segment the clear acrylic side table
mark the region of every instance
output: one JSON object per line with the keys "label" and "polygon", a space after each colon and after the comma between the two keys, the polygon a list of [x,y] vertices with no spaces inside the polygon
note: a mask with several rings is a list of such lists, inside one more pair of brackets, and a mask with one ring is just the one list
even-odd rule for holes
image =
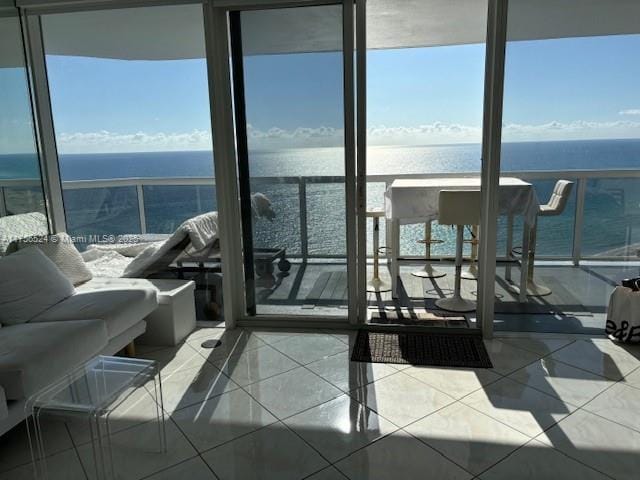
{"label": "clear acrylic side table", "polygon": [[27,425],[32,458],[36,479],[47,479],[46,454],[41,423],[45,417],[55,417],[70,420],[81,420],[85,422],[90,433],[96,477],[99,480],[114,478],[114,471],[111,438],[110,417],[112,412],[138,389],[146,387],[153,400],[151,408],[155,408],[158,431],[159,452],[166,452],[166,438],[161,379],[157,362],[150,360],[104,356],[99,356],[78,367],[61,379],[31,396],[26,403]]}

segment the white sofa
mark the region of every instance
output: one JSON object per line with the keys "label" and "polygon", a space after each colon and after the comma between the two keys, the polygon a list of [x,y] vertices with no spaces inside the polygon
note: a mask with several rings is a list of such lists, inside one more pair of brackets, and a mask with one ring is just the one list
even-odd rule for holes
{"label": "white sofa", "polygon": [[[13,315],[9,322],[1,320],[5,312],[0,312],[0,419],[0,436],[25,419],[24,405],[29,396],[64,375],[72,368],[100,354],[113,355],[146,331],[145,318],[158,307],[157,290],[140,286],[86,291],[76,290],[71,287],[74,293],[22,322]],[[48,282],[43,280],[36,290],[46,297]],[[39,293],[34,293],[29,301],[36,305],[47,300],[38,298]],[[0,287],[0,307],[5,293]],[[4,281],[7,287],[7,280],[0,278],[0,284]],[[11,301],[5,304],[12,308]]]}

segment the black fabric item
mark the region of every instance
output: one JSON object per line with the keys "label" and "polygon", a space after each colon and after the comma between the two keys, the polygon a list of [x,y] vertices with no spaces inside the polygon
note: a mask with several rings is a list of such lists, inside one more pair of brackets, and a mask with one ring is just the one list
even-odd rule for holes
{"label": "black fabric item", "polygon": [[475,335],[458,334],[402,333],[359,331],[352,353],[351,360],[360,362],[377,363],[386,363],[471,368],[493,368],[492,362],[480,337]]}

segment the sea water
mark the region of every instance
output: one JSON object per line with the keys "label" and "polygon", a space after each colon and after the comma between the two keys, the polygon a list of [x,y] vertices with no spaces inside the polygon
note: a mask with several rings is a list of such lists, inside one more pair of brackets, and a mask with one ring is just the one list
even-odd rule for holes
{"label": "sea water", "polygon": [[[298,183],[283,183],[279,178],[288,177],[344,176],[344,149],[333,147],[276,150],[250,152],[250,169],[253,192],[261,191],[270,198],[277,216],[273,222],[258,220],[254,226],[254,244],[259,247],[284,246],[292,253],[302,252],[299,192]],[[587,185],[582,253],[587,255],[618,254],[624,245],[640,243],[640,179],[626,178],[590,179]],[[501,172],[544,170],[607,170],[640,168],[640,140],[605,140],[503,143]],[[170,177],[214,177],[213,156],[210,151],[184,152],[112,153],[106,154],[72,154],[59,156],[62,181],[129,178]],[[97,189],[65,190],[64,197],[69,231],[78,234],[112,234],[140,232],[136,187],[113,187]],[[481,149],[479,144],[369,147],[366,172],[370,175],[385,175],[457,172],[481,172]],[[342,255],[346,252],[344,183],[328,183],[309,183],[306,188],[308,252],[317,255]],[[170,233],[185,219],[202,212],[216,209],[215,186],[145,186],[144,195],[147,232]],[[564,256],[571,254],[574,226],[575,190],[564,214],[559,217],[542,218],[539,226],[538,249],[541,254]],[[0,155],[0,178],[34,178],[39,174],[35,157],[27,155]],[[402,254],[421,254],[424,247],[417,242],[423,235],[423,225],[402,227]],[[437,226],[433,234],[446,242],[433,248],[435,254],[452,253],[453,233],[450,228]],[[383,206],[384,183],[369,183],[367,203],[370,208]],[[546,203],[556,178],[533,183],[541,203]],[[498,250],[504,248],[504,219],[500,219]],[[271,183],[264,183],[263,177],[279,177]],[[570,172],[557,177],[572,179]]]}

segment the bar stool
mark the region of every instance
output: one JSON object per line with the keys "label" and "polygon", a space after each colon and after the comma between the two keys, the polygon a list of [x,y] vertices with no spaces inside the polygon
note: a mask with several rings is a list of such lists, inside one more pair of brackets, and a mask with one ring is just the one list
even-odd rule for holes
{"label": "bar stool", "polygon": [[422,278],[440,278],[445,276],[446,272],[433,268],[431,264],[431,245],[436,244],[443,243],[443,240],[432,238],[432,232],[431,221],[425,222],[425,237],[417,242],[425,244],[425,266],[422,268],[413,272],[411,275]]}
{"label": "bar stool", "polygon": [[[537,217],[559,216],[564,212],[570,196],[574,182],[567,180],[558,180],[555,185],[552,193],[547,203],[539,207]],[[545,286],[536,284],[534,280],[534,265],[537,234],[537,218],[534,226],[531,230],[530,239],[530,247],[529,252],[522,252],[522,255],[528,255],[529,267],[527,281],[527,296],[546,296],[552,293],[551,289]],[[505,276],[507,280],[511,280],[510,269],[509,265]],[[514,284],[510,289],[519,294],[520,288]],[[508,230],[508,234],[512,234],[512,220]],[[508,238],[507,244],[511,243]]]}
{"label": "bar stool", "polygon": [[381,279],[379,275],[379,262],[380,250],[386,247],[379,247],[379,234],[380,218],[384,217],[384,212],[376,210],[377,211],[367,211],[366,216],[373,219],[373,277],[367,284],[367,292],[386,292],[391,291],[391,284]]}
{"label": "bar stool", "polygon": [[461,293],[461,278],[464,232],[464,225],[478,225],[480,221],[480,190],[442,190],[439,195],[439,223],[445,225],[453,225],[457,226],[455,267],[454,290],[453,297],[438,299],[435,303],[440,309],[457,312],[469,312],[476,310],[476,302],[462,298]]}

